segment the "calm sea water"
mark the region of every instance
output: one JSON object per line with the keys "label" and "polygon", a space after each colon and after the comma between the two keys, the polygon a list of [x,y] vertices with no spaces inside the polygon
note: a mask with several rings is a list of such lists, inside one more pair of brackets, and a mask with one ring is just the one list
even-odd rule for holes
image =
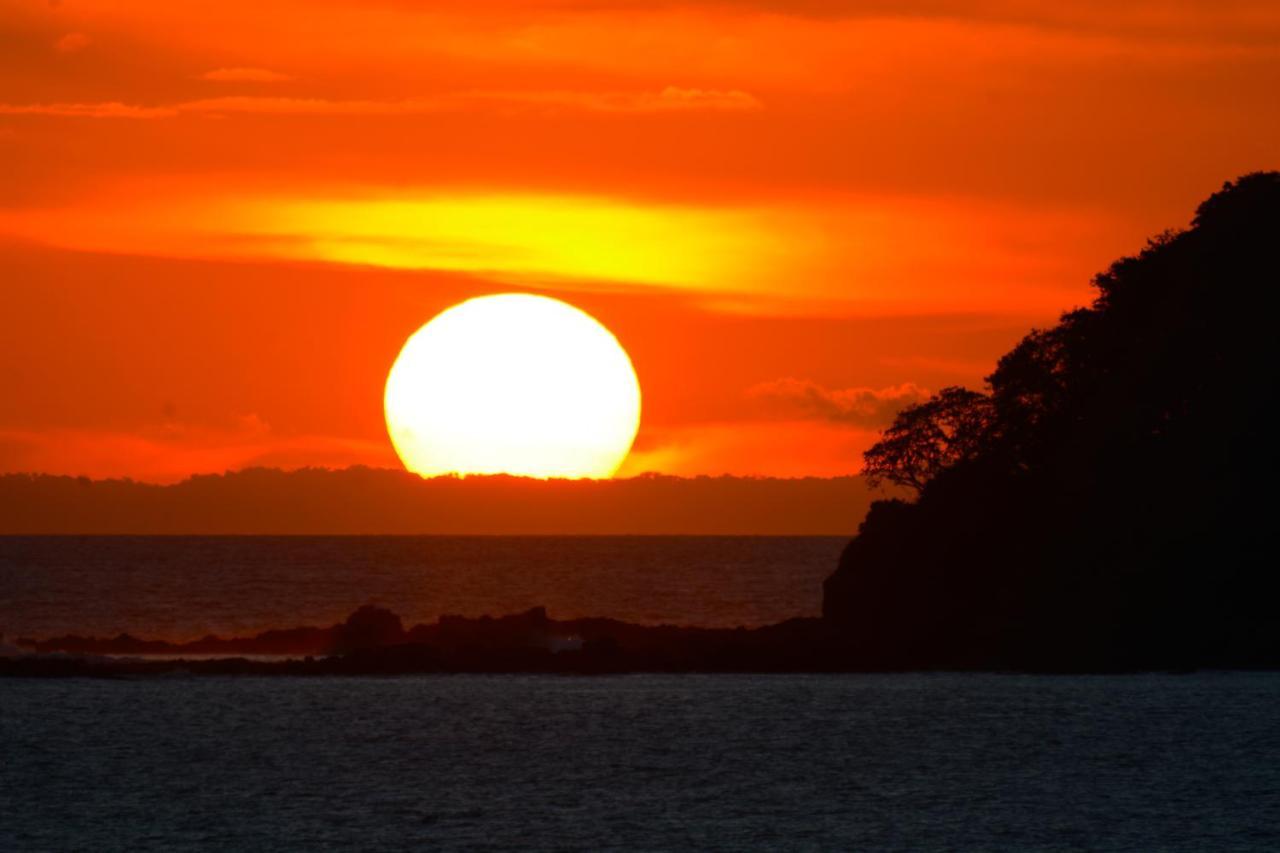
{"label": "calm sea water", "polygon": [[1280,674],[1212,674],[1033,678],[995,675],[522,677],[476,676],[316,679],[11,680],[0,684],[0,850],[547,849],[569,850],[674,849],[1275,851],[1280,845]]}
{"label": "calm sea water", "polygon": [[845,539],[838,537],[0,537],[0,631],[10,636],[52,636],[71,632],[103,636],[128,631],[139,636],[187,639],[215,633],[227,636],[275,627],[334,624],[364,603],[379,603],[399,612],[408,624],[434,620],[441,614],[500,615],[543,605],[554,619],[601,615],[646,624],[666,623],[711,626],[758,625],[821,612],[821,581],[833,571]]}

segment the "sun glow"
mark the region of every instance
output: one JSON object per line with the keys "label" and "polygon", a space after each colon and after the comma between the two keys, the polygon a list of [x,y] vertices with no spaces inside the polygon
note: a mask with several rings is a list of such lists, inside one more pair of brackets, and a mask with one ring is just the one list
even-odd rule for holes
{"label": "sun glow", "polygon": [[640,388],[631,360],[611,332],[585,312],[556,299],[524,294],[500,294],[467,300],[439,314],[409,338],[388,375],[384,401],[386,422],[394,446],[406,468],[424,476],[447,474],[508,474],[537,477],[602,478],[611,476],[625,460],[639,426]]}
{"label": "sun glow", "polygon": [[0,235],[82,250],[203,258],[282,259],[403,269],[428,269],[478,274],[519,287],[588,282],[595,286],[633,285],[725,293],[753,292],[769,287],[767,270],[794,270],[813,247],[794,244],[804,236],[803,224],[790,211],[658,203],[578,195],[461,193],[450,197],[408,193],[405,197],[266,193],[252,187],[230,188],[174,180],[141,193],[135,188],[112,185],[73,205],[17,213],[0,208]]}
{"label": "sun glow", "polygon": [[658,205],[640,206],[612,200],[563,196],[476,196],[472,197],[387,200],[285,202],[266,207],[252,216],[262,233],[284,238],[304,234],[306,255],[326,261],[411,269],[423,268],[479,272],[497,276],[588,280],[698,287],[724,287],[743,278],[750,269],[732,261],[769,244],[768,233],[753,214]]}

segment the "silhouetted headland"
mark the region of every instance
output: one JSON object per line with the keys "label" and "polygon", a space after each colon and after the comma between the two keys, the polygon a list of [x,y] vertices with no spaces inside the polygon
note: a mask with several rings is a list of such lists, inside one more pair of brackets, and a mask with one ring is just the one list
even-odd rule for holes
{"label": "silhouetted headland", "polygon": [[1156,236],[1137,257],[1122,258],[1094,280],[1098,295],[1090,307],[1067,312],[1053,328],[1033,331],[999,361],[983,392],[953,388],[903,411],[865,458],[868,476],[917,490],[917,499],[876,502],[824,588],[824,616],[856,646],[881,648],[883,660],[905,668],[1008,666],[1038,668],[1280,666],[1274,495],[1279,479],[1274,415],[1279,384],[1280,172],[1245,175],[1201,204],[1189,230]]}
{"label": "silhouetted headland", "polygon": [[[1227,185],[1200,206],[1190,230],[1158,236],[1136,257],[1122,259],[1095,280],[1099,294],[1091,306],[1069,312],[1052,328],[1033,331],[1000,360],[983,391],[953,387],[903,411],[865,458],[868,476],[916,492],[916,497],[875,502],[824,588],[823,616],[748,630],[639,626],[608,619],[553,620],[540,608],[504,618],[447,618],[406,629],[388,609],[363,607],[342,625],[265,632],[249,639],[207,639],[178,645],[132,638],[18,641],[35,655],[0,659],[0,675],[119,675],[164,672],[314,674],[431,672],[864,671],[919,669],[1070,671],[1280,667],[1280,634],[1273,534],[1277,462],[1273,415],[1279,382],[1277,290],[1280,286],[1280,173],[1257,173]],[[219,660],[130,660],[104,655],[224,656]],[[288,661],[236,659],[234,655],[290,656]]]}

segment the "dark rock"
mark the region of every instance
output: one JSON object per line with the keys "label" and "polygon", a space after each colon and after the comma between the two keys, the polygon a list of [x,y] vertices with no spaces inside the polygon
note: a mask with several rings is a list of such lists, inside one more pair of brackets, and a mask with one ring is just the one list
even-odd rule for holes
{"label": "dark rock", "polygon": [[352,613],[338,631],[335,651],[345,653],[397,644],[404,640],[405,633],[400,617],[388,609],[371,605],[365,605]]}

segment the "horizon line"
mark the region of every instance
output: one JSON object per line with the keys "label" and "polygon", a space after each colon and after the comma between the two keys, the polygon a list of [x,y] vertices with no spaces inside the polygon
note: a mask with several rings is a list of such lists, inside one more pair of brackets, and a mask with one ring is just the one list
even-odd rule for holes
{"label": "horizon line", "polygon": [[0,479],[66,479],[98,484],[124,484],[170,488],[205,479],[224,479],[261,473],[285,475],[369,473],[395,475],[416,479],[426,483],[478,481],[482,482],[509,481],[554,484],[600,484],[666,480],[687,482],[713,480],[795,482],[818,480],[823,481],[866,479],[861,472],[844,474],[784,476],[722,473],[685,475],[648,471],[628,476],[601,478],[538,477],[503,473],[481,474],[446,473],[428,477],[401,468],[355,465],[336,467],[309,465],[289,468],[257,465],[217,472],[194,472],[178,480],[166,482],[128,477],[94,477],[90,475],[21,470],[0,472]]}

